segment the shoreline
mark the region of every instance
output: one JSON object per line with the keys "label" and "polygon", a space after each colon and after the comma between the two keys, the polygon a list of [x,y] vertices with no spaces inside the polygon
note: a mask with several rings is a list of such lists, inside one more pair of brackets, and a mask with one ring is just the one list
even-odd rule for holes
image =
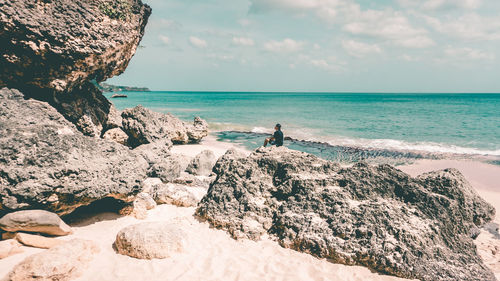
{"label": "shoreline", "polygon": [[[319,259],[307,254],[283,248],[277,243],[266,238],[257,242],[246,240],[235,240],[225,231],[211,228],[208,223],[199,221],[194,217],[195,207],[182,208],[171,205],[160,205],[148,212],[148,219],[139,220],[130,216],[122,216],[112,213],[101,213],[71,225],[75,234],[57,239],[65,240],[80,238],[92,240],[98,243],[101,250],[89,267],[85,274],[76,280],[138,280],[147,275],[149,280],[307,280],[371,280],[375,281],[408,280],[371,272],[365,267],[334,264],[324,259]],[[117,232],[125,226],[146,221],[166,221],[179,222],[187,231],[188,246],[184,252],[162,260],[140,260],[117,254],[113,248],[113,243]],[[397,167],[413,176],[432,170],[451,167],[459,169],[484,199],[500,210],[500,187],[495,183],[500,181],[500,167],[475,161],[445,160],[420,160],[413,164]],[[236,144],[216,140],[216,136],[210,135],[197,144],[173,146],[171,152],[191,157],[206,149],[212,150],[218,159],[229,149],[236,149],[249,155],[250,151]],[[499,279],[500,275],[500,256],[491,252],[500,246],[499,241],[483,229],[476,241],[480,254]],[[22,246],[25,252],[0,260],[0,272],[7,272],[26,257],[44,250]],[[500,222],[497,215],[494,222]]]}

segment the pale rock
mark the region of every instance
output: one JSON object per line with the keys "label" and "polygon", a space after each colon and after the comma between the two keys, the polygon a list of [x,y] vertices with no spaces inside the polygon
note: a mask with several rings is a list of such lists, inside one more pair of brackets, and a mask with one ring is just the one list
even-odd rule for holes
{"label": "pale rock", "polygon": [[15,236],[16,240],[22,244],[26,246],[35,247],[37,248],[48,249],[58,245],[62,243],[64,243],[64,241],[55,238],[43,237],[43,236],[24,233],[17,233]]}
{"label": "pale rock", "polygon": [[52,248],[28,257],[17,265],[14,268],[7,276],[5,280],[10,281],[26,281],[30,280],[45,281],[66,281],[73,280],[79,277],[83,274],[96,253],[100,251],[98,246],[94,242],[80,239],[74,239],[56,246]]}
{"label": "pale rock", "polygon": [[186,171],[194,175],[198,175],[209,176],[212,171],[212,169],[215,164],[217,160],[214,153],[210,150],[204,150],[196,156],[195,157],[189,164],[186,169]]}
{"label": "pale rock", "polygon": [[116,235],[115,246],[118,253],[140,259],[161,259],[169,257],[176,253],[182,252],[186,245],[186,240],[187,234],[182,230],[182,226],[178,224],[170,222],[146,222],[125,227]]}
{"label": "pale rock", "polygon": [[72,233],[71,227],[66,224],[57,214],[42,210],[25,210],[7,214],[0,219],[0,228],[8,232],[16,232],[20,231],[27,232],[33,232],[42,233],[55,236],[64,236]]}
{"label": "pale rock", "polygon": [[23,252],[23,250],[20,245],[17,241],[13,239],[8,239],[10,240],[4,240],[0,241],[0,259],[2,259]]}
{"label": "pale rock", "polygon": [[118,128],[114,128],[105,132],[103,136],[104,139],[112,140],[113,141],[123,145],[127,145],[128,141],[128,136],[122,129]]}

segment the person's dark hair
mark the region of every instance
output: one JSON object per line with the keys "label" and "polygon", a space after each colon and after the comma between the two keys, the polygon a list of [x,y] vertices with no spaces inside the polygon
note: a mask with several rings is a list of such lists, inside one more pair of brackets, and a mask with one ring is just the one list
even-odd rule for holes
{"label": "person's dark hair", "polygon": [[278,123],[278,125],[277,123],[275,127],[278,127],[276,128],[281,129],[281,124]]}

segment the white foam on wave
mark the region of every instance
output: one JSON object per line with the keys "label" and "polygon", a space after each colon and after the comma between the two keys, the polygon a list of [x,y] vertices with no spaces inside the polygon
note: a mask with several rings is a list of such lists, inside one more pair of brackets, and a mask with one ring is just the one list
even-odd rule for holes
{"label": "white foam on wave", "polygon": [[[331,145],[375,149],[380,149],[404,151],[451,154],[478,155],[491,156],[500,156],[500,150],[488,150],[469,147],[465,147],[449,144],[430,142],[412,142],[390,139],[373,139],[355,138],[339,136],[326,136],[322,135],[320,130],[309,128],[288,128],[284,130],[285,136],[290,137],[294,139],[312,142],[320,142],[327,143]],[[248,132],[262,134],[273,134],[274,128],[257,127],[252,127],[229,123],[217,123],[210,127],[216,131],[222,131],[229,130],[243,132]]]}

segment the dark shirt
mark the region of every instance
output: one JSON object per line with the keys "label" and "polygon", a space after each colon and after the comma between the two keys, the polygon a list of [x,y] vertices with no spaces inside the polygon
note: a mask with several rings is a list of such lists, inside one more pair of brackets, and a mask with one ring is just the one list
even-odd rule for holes
{"label": "dark shirt", "polygon": [[274,142],[274,143],[277,147],[282,146],[283,146],[284,138],[283,132],[280,130],[276,130],[278,131],[275,131],[273,136],[275,141]]}

